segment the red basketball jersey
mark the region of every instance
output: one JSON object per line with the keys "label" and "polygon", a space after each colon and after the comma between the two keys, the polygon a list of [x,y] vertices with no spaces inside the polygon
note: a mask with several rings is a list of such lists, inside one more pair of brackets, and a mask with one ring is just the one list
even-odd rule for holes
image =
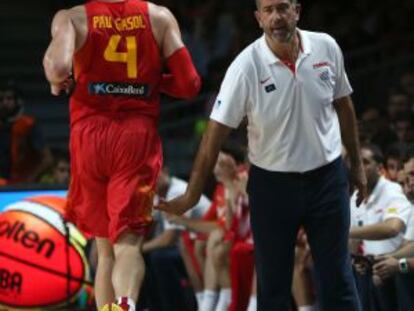
{"label": "red basketball jersey", "polygon": [[74,70],[76,86],[70,101],[71,124],[88,116],[100,114],[113,114],[117,112],[129,112],[149,116],[157,119],[159,115],[159,86],[162,70],[162,63],[158,45],[153,35],[148,10],[148,3],[138,0],[126,0],[122,2],[110,3],[97,0],[85,4],[87,18],[88,32],[85,44],[74,56]]}

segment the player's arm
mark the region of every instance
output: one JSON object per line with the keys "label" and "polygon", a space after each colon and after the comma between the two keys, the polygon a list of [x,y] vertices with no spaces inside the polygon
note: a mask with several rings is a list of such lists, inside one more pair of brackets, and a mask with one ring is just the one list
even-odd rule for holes
{"label": "player's arm", "polygon": [[350,96],[346,96],[337,99],[332,103],[337,113],[340,125],[342,140],[349,155],[351,166],[351,172],[352,181],[357,189],[358,190],[357,199],[357,206],[359,206],[363,200],[367,198],[367,182],[359,150],[360,150],[360,146],[359,142],[356,117],[354,107]]}
{"label": "player's arm", "polygon": [[52,39],[48,47],[43,60],[43,64],[46,76],[52,87],[52,92],[55,96],[59,94],[60,90],[64,89],[64,84],[71,75],[72,64],[72,60],[75,49],[76,32],[69,15],[69,11],[65,10],[57,12],[52,22],[51,31]]}
{"label": "player's arm", "polygon": [[171,96],[179,98],[187,99],[195,97],[201,89],[201,79],[197,72],[190,55],[182,40],[181,33],[177,21],[172,13],[166,7],[161,7],[159,13],[164,26],[161,47],[162,54],[165,60],[169,73],[163,75],[161,86],[161,91]]}
{"label": "player's arm", "polygon": [[405,224],[401,219],[397,218],[391,218],[376,224],[363,226],[359,227],[351,227],[350,232],[350,238],[354,239],[373,240],[382,240],[392,238],[396,236],[405,229]]}
{"label": "player's arm", "polygon": [[[397,258],[397,259],[409,257],[414,257],[414,245],[414,241],[409,241],[405,240],[402,245],[402,246],[398,248],[395,252],[388,254],[390,256]],[[413,265],[414,263],[414,258],[413,259]]]}

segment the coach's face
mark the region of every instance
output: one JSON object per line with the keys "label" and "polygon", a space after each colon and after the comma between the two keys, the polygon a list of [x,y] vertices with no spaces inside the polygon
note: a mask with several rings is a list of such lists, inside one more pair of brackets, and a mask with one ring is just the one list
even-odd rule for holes
{"label": "coach's face", "polygon": [[297,23],[299,19],[300,11],[300,5],[293,0],[259,0],[257,3],[257,10],[255,13],[256,18],[260,26],[268,37],[278,42],[283,43],[289,42],[293,37],[295,33]]}

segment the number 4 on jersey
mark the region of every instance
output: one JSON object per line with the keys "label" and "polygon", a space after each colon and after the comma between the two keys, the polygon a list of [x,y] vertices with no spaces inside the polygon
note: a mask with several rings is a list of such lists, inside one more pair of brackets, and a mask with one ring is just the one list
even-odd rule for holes
{"label": "number 4 on jersey", "polygon": [[126,63],[127,67],[127,78],[137,78],[137,50],[136,37],[130,36],[124,37],[126,41],[126,52],[118,52],[117,49],[120,42],[123,37],[119,35],[112,35],[110,38],[107,46],[104,53],[104,60],[111,62],[119,62]]}

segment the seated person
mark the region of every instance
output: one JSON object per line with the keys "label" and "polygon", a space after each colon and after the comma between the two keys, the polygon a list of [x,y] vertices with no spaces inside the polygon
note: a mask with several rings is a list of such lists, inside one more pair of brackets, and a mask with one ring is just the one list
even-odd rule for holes
{"label": "seated person", "polygon": [[34,117],[24,114],[23,103],[18,91],[12,84],[0,89],[0,178],[6,180],[8,184],[27,182],[35,182],[39,177],[51,164],[52,158],[49,148],[45,144],[43,137]]}

